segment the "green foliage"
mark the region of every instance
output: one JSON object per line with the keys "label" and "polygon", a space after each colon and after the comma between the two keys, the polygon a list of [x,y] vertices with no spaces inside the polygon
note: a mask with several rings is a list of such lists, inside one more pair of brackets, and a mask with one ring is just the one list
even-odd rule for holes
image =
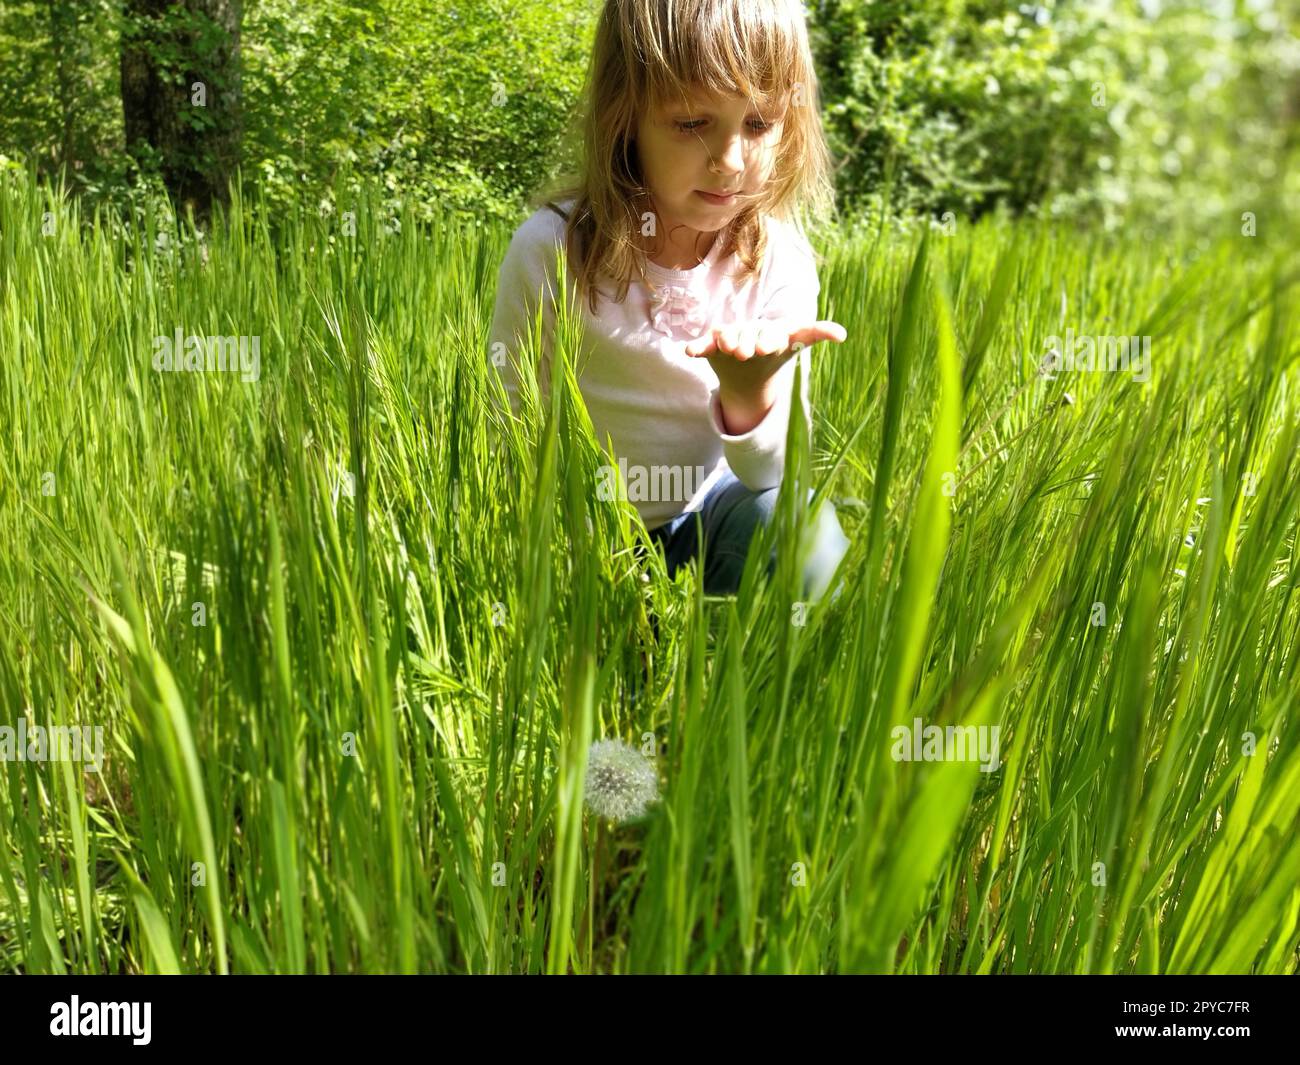
{"label": "green foliage", "polygon": [[475,216],[509,216],[515,204],[543,181],[557,164],[555,154],[584,71],[583,31],[591,21],[590,6],[574,0],[557,3],[451,3],[447,0],[396,0],[364,6],[332,0],[307,6],[284,0],[263,0],[249,6],[245,19],[247,108],[246,164],[273,199],[287,205],[300,196],[311,202],[330,194],[336,178],[343,175],[350,190],[382,182],[391,209],[409,203],[419,218],[440,210]]}
{"label": "green foliage", "polygon": [[[818,7],[814,34],[826,101],[827,123],[840,164],[840,189],[846,206],[855,206],[893,183],[893,205],[970,215],[999,200],[1018,210],[1040,201],[1050,184],[1070,188],[1080,178],[1076,164],[1104,134],[1104,115],[1087,107],[1089,89],[1073,78],[1062,77],[1063,43],[1046,7],[1023,7],[1010,0],[963,4],[947,0],[877,3],[866,0],[832,0]],[[1060,153],[1060,172],[1053,175],[1054,153]]]}
{"label": "green foliage", "polygon": [[1286,4],[1206,4],[1199,0],[1042,0],[1028,4],[1012,0],[824,0],[814,11],[816,49],[825,87],[827,125],[839,158],[841,202],[850,209],[879,205],[974,217],[999,204],[1020,213],[1050,203],[1054,215],[1089,216],[1111,223],[1136,212],[1157,223],[1191,210],[1217,217],[1266,201],[1280,210],[1284,197],[1300,207],[1300,180],[1286,178],[1300,116],[1300,55],[1293,46],[1298,14]]}
{"label": "green foliage", "polygon": [[[1112,226],[1135,216],[1163,227],[1185,214],[1227,224],[1249,209],[1272,226],[1284,227],[1300,207],[1300,7],[1289,0],[1128,0],[1091,14],[1093,28],[1069,66],[1072,73],[1106,85],[1105,117],[1109,130],[1082,161],[1087,179],[1051,203],[1054,214],[1096,216]],[[1074,16],[1082,23],[1091,8]]]}
{"label": "green foliage", "polygon": [[78,3],[13,0],[0,7],[0,157],[24,155],[43,177],[64,178],[72,190],[97,197],[110,185],[126,181],[126,163],[120,157],[122,122],[116,43],[116,3],[112,0],[82,0]]}
{"label": "green foliage", "polygon": [[[421,218],[440,208],[476,217],[509,216],[514,205],[562,165],[562,138],[582,80],[593,13],[589,4],[571,0],[543,5],[517,0],[455,4],[445,0],[392,0],[363,4],[337,0],[247,0],[242,21],[243,170],[276,209],[382,183],[391,208],[410,202]],[[65,180],[71,190],[127,207],[139,206],[142,195],[131,187],[159,172],[143,149],[133,161],[124,152],[117,49],[124,40],[142,40],[141,26],[123,16],[110,0],[7,5],[0,17],[0,65],[22,76],[0,82],[0,156],[32,160],[43,174]],[[210,20],[194,23],[178,8],[165,15],[166,31],[149,33],[151,54],[183,89],[182,38],[187,52],[216,46]],[[202,109],[186,108],[181,119],[193,124],[212,120]]]}

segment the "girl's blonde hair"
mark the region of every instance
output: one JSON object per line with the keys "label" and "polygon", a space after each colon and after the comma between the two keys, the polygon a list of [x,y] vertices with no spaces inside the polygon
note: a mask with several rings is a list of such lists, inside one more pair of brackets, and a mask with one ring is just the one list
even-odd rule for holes
{"label": "girl's blonde hair", "polygon": [[639,117],[659,102],[684,98],[691,90],[702,89],[721,95],[742,94],[771,122],[785,106],[783,130],[767,186],[741,209],[720,237],[720,259],[735,252],[741,265],[738,282],[758,271],[766,248],[765,213],[803,229],[806,221],[823,222],[835,213],[830,158],[820,122],[817,82],[808,42],[804,11],[799,0],[606,0],[599,19],[583,97],[578,167],[532,199],[533,209],[566,197],[575,200],[564,227],[569,268],[580,298],[587,298],[595,314],[598,277],[605,276],[616,282],[616,301],[622,301],[634,276],[653,289],[644,269],[644,254],[637,240],[649,198],[633,145]]}

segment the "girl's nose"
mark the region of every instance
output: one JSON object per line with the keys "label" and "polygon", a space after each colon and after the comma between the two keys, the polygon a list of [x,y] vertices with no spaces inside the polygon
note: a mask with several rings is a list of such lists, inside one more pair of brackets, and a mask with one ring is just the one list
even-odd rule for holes
{"label": "girl's nose", "polygon": [[716,156],[711,168],[713,172],[720,174],[733,174],[742,172],[744,168],[744,141],[742,135],[736,135],[726,139],[722,148],[721,153]]}

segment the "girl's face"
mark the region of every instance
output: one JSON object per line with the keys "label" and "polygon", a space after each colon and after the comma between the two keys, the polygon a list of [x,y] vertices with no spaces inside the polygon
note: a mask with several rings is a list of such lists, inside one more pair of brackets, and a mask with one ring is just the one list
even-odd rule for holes
{"label": "girl's face", "polygon": [[742,95],[718,96],[698,90],[674,101],[650,109],[638,122],[636,148],[644,181],[651,191],[659,216],[657,223],[664,235],[675,226],[684,226],[693,231],[713,232],[721,229],[735,216],[747,200],[761,191],[769,178],[782,130],[781,116],[762,113]]}

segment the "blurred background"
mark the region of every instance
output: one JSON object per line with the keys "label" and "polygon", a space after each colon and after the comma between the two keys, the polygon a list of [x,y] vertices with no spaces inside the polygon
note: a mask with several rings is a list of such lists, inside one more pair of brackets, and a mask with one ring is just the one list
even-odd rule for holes
{"label": "blurred background", "polygon": [[[71,194],[128,208],[165,193],[205,214],[236,172],[272,206],[325,200],[365,186],[422,215],[449,211],[477,219],[516,217],[523,197],[566,164],[572,144],[564,136],[578,102],[599,2],[590,0],[2,0],[0,21],[0,168],[33,168]],[[1000,208],[1116,227],[1135,217],[1148,224],[1222,228],[1242,215],[1292,217],[1300,204],[1300,40],[1300,0],[983,0],[830,0],[806,5],[820,76],[824,122],[836,160],[840,210],[847,216],[951,211],[967,219]]]}

